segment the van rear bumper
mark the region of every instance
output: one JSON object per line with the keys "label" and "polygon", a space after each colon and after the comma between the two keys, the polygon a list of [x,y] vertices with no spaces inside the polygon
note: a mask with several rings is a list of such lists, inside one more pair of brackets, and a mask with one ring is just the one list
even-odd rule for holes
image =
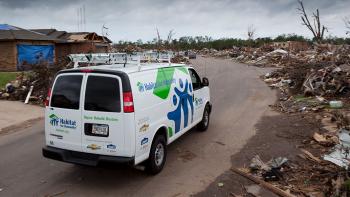
{"label": "van rear bumper", "polygon": [[46,146],[42,148],[42,153],[44,157],[56,160],[61,161],[77,164],[92,166],[96,166],[100,164],[101,163],[123,163],[133,165],[134,163],[134,157],[126,157],[112,156],[102,155],[87,153],[68,150]]}

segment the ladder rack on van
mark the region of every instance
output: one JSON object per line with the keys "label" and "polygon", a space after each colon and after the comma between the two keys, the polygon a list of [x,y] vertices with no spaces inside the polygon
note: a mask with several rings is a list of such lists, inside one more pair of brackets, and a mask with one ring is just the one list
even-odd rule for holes
{"label": "ladder rack on van", "polygon": [[94,64],[92,65],[105,64],[124,64],[124,66],[127,64],[137,64],[139,67],[141,63],[154,62],[160,63],[161,62],[168,62],[170,63],[172,57],[174,56],[172,52],[161,53],[159,52],[138,52],[130,54],[124,53],[101,53],[79,54],[72,54],[68,55],[69,59],[74,63],[74,68],[78,68],[79,67],[79,63],[84,63],[89,65]]}

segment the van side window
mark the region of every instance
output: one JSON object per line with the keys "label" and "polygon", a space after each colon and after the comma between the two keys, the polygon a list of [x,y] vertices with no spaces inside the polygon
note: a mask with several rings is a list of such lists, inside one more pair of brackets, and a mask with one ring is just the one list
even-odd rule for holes
{"label": "van side window", "polygon": [[201,88],[201,82],[200,78],[194,69],[189,69],[190,76],[192,81],[193,90],[196,90]]}
{"label": "van side window", "polygon": [[112,112],[121,112],[120,91],[119,82],[117,78],[98,76],[89,76],[86,85],[85,102],[84,106],[85,110],[93,111]]}
{"label": "van side window", "polygon": [[54,86],[53,91],[51,102],[51,107],[65,108],[70,109],[79,109],[80,98],[81,86],[83,76],[81,75],[67,75],[63,76],[60,76],[57,78]]}

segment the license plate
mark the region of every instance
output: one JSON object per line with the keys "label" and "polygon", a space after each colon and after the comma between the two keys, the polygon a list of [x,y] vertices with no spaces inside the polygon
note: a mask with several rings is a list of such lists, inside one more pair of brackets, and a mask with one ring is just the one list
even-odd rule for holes
{"label": "license plate", "polygon": [[109,136],[108,135],[108,125],[102,124],[94,124],[92,125],[92,129],[91,133],[97,135]]}

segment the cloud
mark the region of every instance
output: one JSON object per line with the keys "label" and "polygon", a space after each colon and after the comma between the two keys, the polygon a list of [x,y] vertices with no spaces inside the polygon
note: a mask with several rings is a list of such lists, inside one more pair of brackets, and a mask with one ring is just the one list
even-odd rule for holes
{"label": "cloud", "polygon": [[[108,27],[109,36],[113,41],[124,40],[151,40],[156,37],[156,27],[164,39],[170,30],[174,29],[176,38],[183,36],[208,35],[214,38],[229,37],[247,38],[247,27],[253,23],[256,28],[256,33],[258,37],[276,36],[283,33],[295,33],[310,37],[311,35],[305,27],[301,25],[300,17],[296,9],[298,5],[296,0],[231,0],[178,0],[166,1],[160,0],[144,1],[140,0],[118,1],[107,0],[99,2],[90,0],[70,1],[66,0],[54,1],[39,0],[25,1],[16,0],[8,1],[0,0],[0,23],[6,23],[25,28],[55,28],[60,30],[73,31],[78,31],[77,9],[85,5],[86,9],[86,30],[100,33],[103,24]],[[349,16],[348,11],[350,1],[344,0],[303,0],[309,15],[318,7],[321,13],[321,20],[330,30],[329,34],[337,36],[345,36],[345,27],[342,20],[345,16]]]}

